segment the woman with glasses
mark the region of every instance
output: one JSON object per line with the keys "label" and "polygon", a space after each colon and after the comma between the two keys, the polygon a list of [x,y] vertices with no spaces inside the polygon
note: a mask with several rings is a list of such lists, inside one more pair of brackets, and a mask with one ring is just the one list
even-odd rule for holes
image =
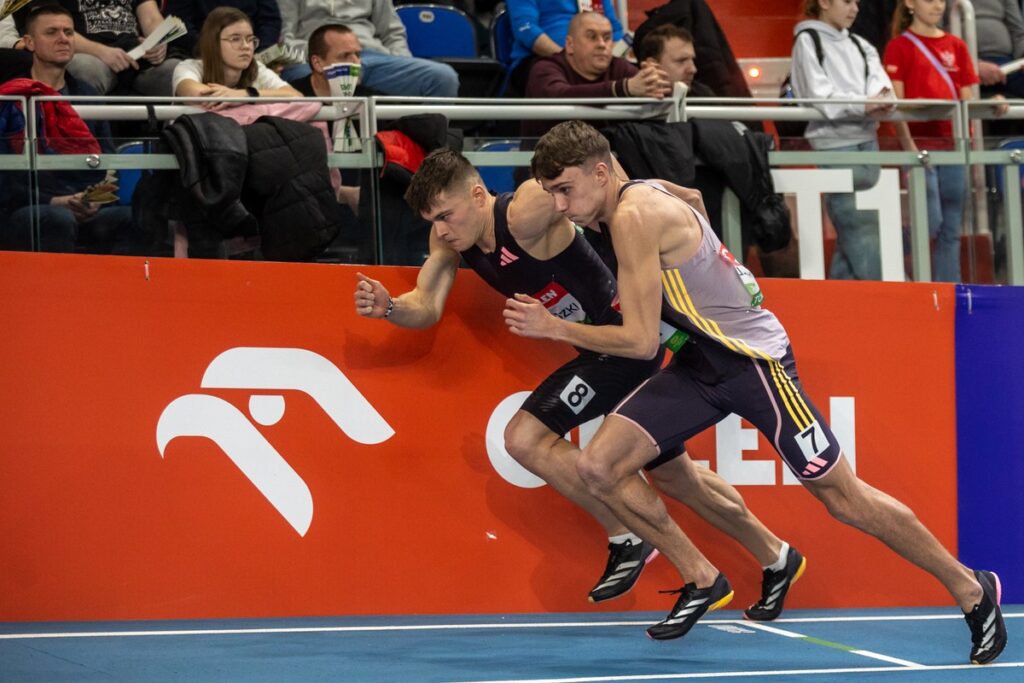
{"label": "woman with glasses", "polygon": [[226,98],[249,97],[301,97],[301,94],[254,58],[260,40],[255,36],[250,18],[243,12],[232,7],[221,7],[210,12],[203,24],[198,43],[199,59],[184,60],[175,68],[173,82],[175,95],[185,97],[210,97],[211,101],[200,105],[213,112],[242,103],[217,101]]}
{"label": "woman with glasses", "polygon": [[230,6],[245,12],[251,21],[256,35],[260,42],[257,53],[273,46],[278,43],[281,31],[281,17],[278,0],[165,0],[163,4],[165,14],[180,17],[189,32],[172,43],[168,49],[182,51],[182,58],[192,57],[198,44],[198,38],[204,19],[215,9],[222,6]]}

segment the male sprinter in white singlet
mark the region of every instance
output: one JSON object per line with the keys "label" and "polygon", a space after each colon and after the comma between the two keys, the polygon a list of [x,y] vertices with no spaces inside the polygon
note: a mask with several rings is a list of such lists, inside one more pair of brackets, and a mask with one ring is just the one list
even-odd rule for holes
{"label": "male sprinter in white singlet", "polygon": [[981,664],[993,661],[1005,646],[1006,632],[999,606],[1000,584],[994,572],[970,570],[953,558],[905,505],[856,478],[830,429],[801,388],[787,334],[774,315],[760,307],[761,293],[753,276],[726,251],[700,214],[652,181],[624,183],[612,171],[608,142],[588,124],[572,121],[557,125],[537,142],[532,163],[533,174],[554,197],[556,208],[580,225],[599,226],[614,248],[623,322],[621,326],[571,326],[546,314],[530,296],[519,295],[506,306],[506,321],[514,333],[564,341],[593,351],[644,359],[657,353],[659,320],[665,312],[695,338],[669,365],[633,393],[610,414],[578,459],[579,472],[589,491],[607,505],[625,525],[661,551],[689,581],[666,619],[647,630],[652,639],[683,637],[701,616],[722,604],[732,589],[669,517],[661,500],[632,477],[638,467],[655,458],[665,443],[678,443],[733,412],[749,420],[770,440],[792,471],[834,517],[879,539],[902,556],[939,579],[963,610],[972,633],[971,662]]}

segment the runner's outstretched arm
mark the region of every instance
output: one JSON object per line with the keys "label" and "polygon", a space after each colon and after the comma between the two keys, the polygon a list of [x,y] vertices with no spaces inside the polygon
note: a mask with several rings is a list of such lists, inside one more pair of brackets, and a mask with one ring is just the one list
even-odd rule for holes
{"label": "runner's outstretched arm", "polygon": [[361,316],[372,318],[384,318],[397,325],[410,328],[425,328],[436,324],[443,313],[446,301],[458,270],[460,258],[456,252],[442,242],[432,229],[430,240],[430,254],[417,276],[416,288],[394,298],[381,283],[357,272],[358,280],[354,296],[356,311]]}

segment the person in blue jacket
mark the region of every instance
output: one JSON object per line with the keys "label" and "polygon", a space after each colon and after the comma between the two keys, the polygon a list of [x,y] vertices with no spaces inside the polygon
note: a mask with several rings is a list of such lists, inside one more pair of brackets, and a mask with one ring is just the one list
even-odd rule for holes
{"label": "person in blue jacket", "polygon": [[511,20],[514,41],[511,56],[511,64],[506,66],[512,70],[511,84],[519,92],[525,92],[525,81],[533,58],[551,56],[563,50],[571,19],[581,11],[589,10],[605,14],[611,23],[614,41],[618,42],[623,37],[623,28],[615,13],[614,0],[508,0],[506,4]]}

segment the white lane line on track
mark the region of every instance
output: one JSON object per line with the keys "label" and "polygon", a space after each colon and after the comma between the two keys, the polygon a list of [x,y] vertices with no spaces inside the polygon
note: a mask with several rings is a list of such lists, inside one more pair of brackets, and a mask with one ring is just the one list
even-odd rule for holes
{"label": "white lane line on track", "polygon": [[543,679],[521,679],[474,681],[467,681],[459,683],[606,683],[626,681],[650,681],[748,677],[793,676],[813,676],[843,674],[862,674],[900,672],[941,671],[970,670],[1004,668],[1024,668],[1024,662],[1014,662],[1000,663],[996,662],[982,667],[972,664],[923,666],[919,668],[912,668],[900,666],[888,667],[858,667],[815,669],[802,669],[689,673],[679,673],[567,678]]}
{"label": "white lane line on track", "polygon": [[849,652],[857,655],[911,668],[921,668],[921,664],[907,660],[900,659],[871,651],[854,648],[844,644],[832,642],[777,628],[758,623],[749,623],[748,627],[785,637],[799,639],[822,646]]}
{"label": "white lane line on track", "polygon": [[[583,628],[629,626],[649,626],[652,620],[639,621],[616,621],[489,623],[461,624],[427,624],[359,626],[283,627],[257,628],[209,628],[152,630],[7,633],[0,633],[0,640],[68,638],[138,637],[224,635],[290,634],[309,633],[340,633],[493,629],[522,629]],[[797,623],[887,621],[899,620],[915,621],[955,619],[960,621],[963,616],[944,614],[940,615],[856,617],[826,617],[779,619],[771,623]],[[701,621],[697,625],[728,624],[749,627],[755,622],[740,619],[710,619]],[[1024,617],[1024,613],[1014,614],[1003,614],[1004,618]]]}
{"label": "white lane line on track", "polygon": [[911,668],[918,668],[916,669],[926,668],[925,665],[907,660],[905,660],[865,650],[851,650],[852,653],[871,658]]}

